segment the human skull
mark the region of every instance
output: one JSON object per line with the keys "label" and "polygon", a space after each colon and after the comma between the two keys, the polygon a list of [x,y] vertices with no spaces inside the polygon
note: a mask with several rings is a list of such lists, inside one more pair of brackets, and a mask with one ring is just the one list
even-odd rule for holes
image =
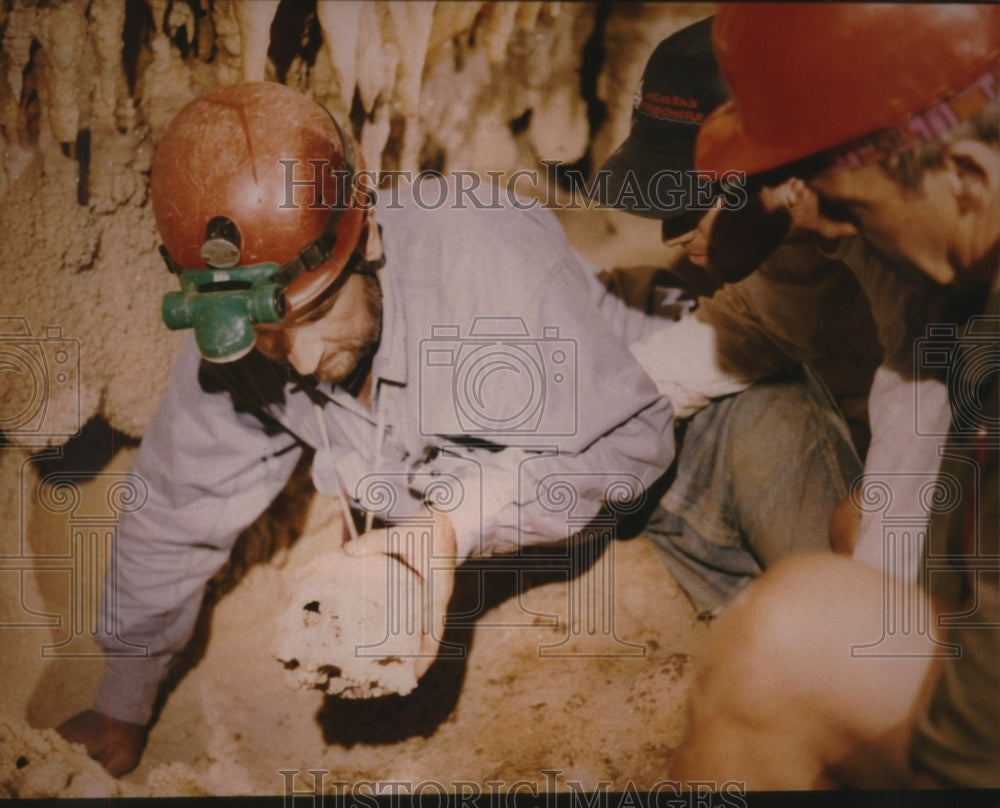
{"label": "human skull", "polygon": [[285,667],[287,684],[294,688],[317,689],[347,698],[371,698],[392,694],[407,695],[417,686],[415,663],[421,654],[422,580],[410,567],[395,557],[383,553],[354,557],[339,549],[316,558],[300,582],[296,583],[289,605],[278,620],[273,654]]}

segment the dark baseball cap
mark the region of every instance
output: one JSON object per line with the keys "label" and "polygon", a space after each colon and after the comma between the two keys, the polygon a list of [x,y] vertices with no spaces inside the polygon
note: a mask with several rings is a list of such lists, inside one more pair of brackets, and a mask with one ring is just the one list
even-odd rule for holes
{"label": "dark baseball cap", "polygon": [[701,125],[708,115],[729,97],[714,56],[712,44],[712,16],[678,31],[660,42],[650,57],[634,97],[630,135],[599,170],[592,185],[595,199],[602,204],[654,219],[671,219],[693,210],[710,208],[718,191],[714,184],[694,173],[695,142]]}

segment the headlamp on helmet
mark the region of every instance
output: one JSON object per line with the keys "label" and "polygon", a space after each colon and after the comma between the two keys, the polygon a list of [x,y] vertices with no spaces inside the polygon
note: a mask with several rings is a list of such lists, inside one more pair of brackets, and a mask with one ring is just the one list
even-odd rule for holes
{"label": "headlamp on helmet", "polygon": [[181,273],[181,291],[168,293],[163,298],[161,312],[165,324],[172,330],[194,328],[199,351],[206,360],[218,362],[235,361],[249,352],[254,346],[256,339],[254,325],[275,324],[283,321],[287,312],[287,305],[283,287],[273,280],[279,270],[278,264],[263,263],[256,265],[226,269],[188,269]]}

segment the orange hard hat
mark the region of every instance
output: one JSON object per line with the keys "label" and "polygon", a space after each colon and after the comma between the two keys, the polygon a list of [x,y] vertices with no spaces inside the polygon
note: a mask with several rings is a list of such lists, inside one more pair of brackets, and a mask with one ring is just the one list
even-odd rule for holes
{"label": "orange hard hat", "polygon": [[994,69],[1000,59],[1000,6],[989,4],[750,3],[721,5],[712,33],[717,59],[732,98],[705,121],[697,140],[696,165],[699,170],[738,170],[753,174],[783,166],[880,130],[900,127],[908,117],[965,88]]}
{"label": "orange hard hat", "polygon": [[358,244],[369,204],[361,160],[354,143],[322,106],[288,87],[272,82],[252,82],[228,86],[202,95],[185,106],[171,122],[155,152],[151,181],[151,204],[169,265],[176,270],[231,267],[269,262],[279,264],[289,319],[308,308],[340,275]]}

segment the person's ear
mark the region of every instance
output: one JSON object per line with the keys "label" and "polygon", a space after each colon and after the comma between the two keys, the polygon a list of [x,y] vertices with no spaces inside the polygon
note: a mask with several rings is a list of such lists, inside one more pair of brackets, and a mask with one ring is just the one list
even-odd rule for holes
{"label": "person's ear", "polygon": [[950,182],[960,213],[968,213],[991,209],[995,204],[1000,191],[1000,154],[996,147],[978,140],[962,139],[948,145],[943,156],[944,167],[950,172]]}

